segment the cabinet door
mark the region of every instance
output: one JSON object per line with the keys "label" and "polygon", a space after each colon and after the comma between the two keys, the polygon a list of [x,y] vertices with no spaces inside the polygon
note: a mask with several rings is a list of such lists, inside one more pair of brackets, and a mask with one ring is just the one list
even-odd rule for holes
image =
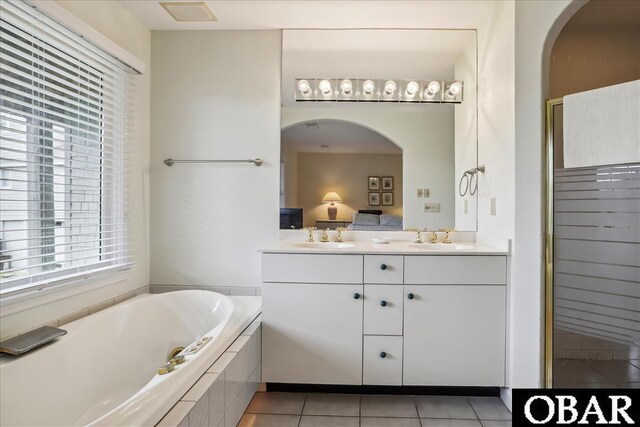
{"label": "cabinet door", "polygon": [[364,334],[373,335],[402,335],[403,315],[403,289],[402,285],[365,285],[364,306]]}
{"label": "cabinet door", "polygon": [[467,285],[407,285],[405,289],[404,320],[404,356],[403,385],[492,386],[504,386],[505,379],[505,286]]}
{"label": "cabinet door", "polygon": [[264,283],[262,288],[263,308],[263,382],[322,384],[362,384],[362,376],[363,285],[348,285]]}

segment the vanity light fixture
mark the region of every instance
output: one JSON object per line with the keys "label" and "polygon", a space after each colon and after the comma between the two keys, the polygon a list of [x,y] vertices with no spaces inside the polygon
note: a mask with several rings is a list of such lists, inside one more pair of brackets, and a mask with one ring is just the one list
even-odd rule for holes
{"label": "vanity light fixture", "polygon": [[351,80],[347,79],[343,79],[340,84],[341,94],[344,97],[351,97],[353,94],[353,85]]}
{"label": "vanity light fixture", "polygon": [[415,97],[420,88],[420,85],[415,81],[411,81],[406,85],[405,94],[405,98],[407,98],[407,100],[413,100]]}
{"label": "vanity light fixture", "polygon": [[463,81],[424,80],[372,79],[355,79],[351,78],[327,79],[304,78],[296,80],[295,100],[299,102],[315,102],[319,101],[328,102],[384,102],[407,103],[461,103],[463,99]]}
{"label": "vanity light fixture", "polygon": [[394,80],[389,80],[385,83],[384,88],[383,96],[387,99],[392,98],[396,92],[397,86]]}

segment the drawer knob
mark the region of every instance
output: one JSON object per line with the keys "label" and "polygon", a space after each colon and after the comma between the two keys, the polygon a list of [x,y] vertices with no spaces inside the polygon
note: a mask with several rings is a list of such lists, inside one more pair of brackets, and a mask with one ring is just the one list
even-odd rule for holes
{"label": "drawer knob", "polygon": [[358,293],[354,293],[353,296],[353,298],[357,300],[358,299],[359,299],[361,295]]}
{"label": "drawer knob", "polygon": [[384,307],[388,304],[387,303],[385,300],[382,300],[380,303],[381,306]]}
{"label": "drawer knob", "polygon": [[413,297],[415,297],[413,293],[409,293],[407,296],[407,298],[411,300],[415,298]]}
{"label": "drawer knob", "polygon": [[381,270],[386,270],[388,268],[386,264],[381,264],[380,267]]}
{"label": "drawer knob", "polygon": [[380,357],[382,358],[386,358],[387,355],[386,352],[380,352]]}

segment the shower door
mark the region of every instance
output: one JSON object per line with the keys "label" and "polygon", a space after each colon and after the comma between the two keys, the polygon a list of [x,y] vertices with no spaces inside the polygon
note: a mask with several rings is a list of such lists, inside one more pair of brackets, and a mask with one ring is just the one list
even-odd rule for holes
{"label": "shower door", "polygon": [[640,164],[621,164],[574,168],[564,168],[562,140],[562,100],[547,101],[547,178],[546,247],[546,386],[556,388],[640,388]]}

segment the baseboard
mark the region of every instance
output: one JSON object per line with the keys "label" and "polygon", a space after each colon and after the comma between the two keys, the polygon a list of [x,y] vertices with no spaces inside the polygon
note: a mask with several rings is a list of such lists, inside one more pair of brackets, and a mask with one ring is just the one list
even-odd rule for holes
{"label": "baseboard", "polygon": [[320,384],[301,384],[279,383],[266,383],[266,391],[273,392],[330,393],[355,394],[373,394],[396,395],[438,395],[461,396],[483,396],[500,397],[500,387],[475,387],[453,386],[391,386],[369,385],[342,385]]}

